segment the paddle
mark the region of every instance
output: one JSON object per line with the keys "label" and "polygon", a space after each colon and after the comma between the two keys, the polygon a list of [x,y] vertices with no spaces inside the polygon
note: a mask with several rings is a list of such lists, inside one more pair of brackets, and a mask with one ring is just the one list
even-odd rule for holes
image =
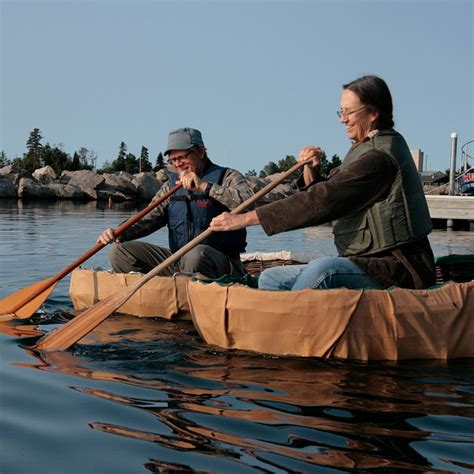
{"label": "paddle", "polygon": [[[100,242],[89,250],[63,270],[54,276],[19,290],[13,293],[0,301],[0,321],[16,318],[23,319],[30,317],[44,302],[55,288],[57,282],[67,275],[73,270],[100,250],[107,245]],[[116,237],[120,236],[126,230],[168,198],[183,186],[178,184],[158,199],[152,202],[140,212],[113,230]]]}
{"label": "paddle", "polygon": [[[152,278],[160,273],[182,257],[185,254],[212,234],[213,230],[207,229],[185,245],[133,284],[125,289],[113,294],[86,310],[78,316],[42,339],[35,347],[37,350],[65,350],[85,336],[125,303],[135,292]],[[279,176],[237,207],[230,212],[237,215],[255,203],[270,191],[304,165],[306,162],[299,162],[291,168]]]}

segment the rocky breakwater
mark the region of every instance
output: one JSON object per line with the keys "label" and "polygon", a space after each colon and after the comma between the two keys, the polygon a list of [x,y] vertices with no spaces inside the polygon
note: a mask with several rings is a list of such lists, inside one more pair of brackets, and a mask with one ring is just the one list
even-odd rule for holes
{"label": "rocky breakwater", "polygon": [[[168,178],[168,170],[164,169],[156,173],[146,172],[133,175],[125,172],[118,172],[114,174],[99,174],[89,170],[71,171],[63,171],[58,178],[53,169],[49,166],[38,169],[31,173],[14,165],[8,165],[0,169],[0,198],[27,200],[81,200],[85,201],[94,200],[111,200],[115,202],[136,201],[150,201]],[[287,183],[279,185],[262,199],[261,204],[274,201],[292,194],[295,190],[292,184]],[[252,189],[257,192],[278,175],[273,175],[265,178],[249,177],[248,182]]]}

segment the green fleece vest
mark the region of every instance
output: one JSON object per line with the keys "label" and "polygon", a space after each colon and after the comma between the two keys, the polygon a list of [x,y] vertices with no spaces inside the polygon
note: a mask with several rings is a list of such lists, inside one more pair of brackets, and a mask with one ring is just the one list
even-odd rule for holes
{"label": "green fleece vest", "polygon": [[375,133],[370,139],[351,149],[344,159],[341,169],[360,159],[364,160],[364,154],[373,149],[385,152],[397,163],[398,171],[389,194],[386,199],[378,202],[357,214],[342,218],[337,221],[333,230],[336,246],[341,256],[369,255],[377,253],[426,236],[432,230],[432,223],[420,179],[409,149],[404,139],[399,133],[392,129]]}

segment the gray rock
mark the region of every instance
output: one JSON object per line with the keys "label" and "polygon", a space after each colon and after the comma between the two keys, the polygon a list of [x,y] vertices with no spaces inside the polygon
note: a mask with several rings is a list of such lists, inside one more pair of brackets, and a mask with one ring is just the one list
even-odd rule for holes
{"label": "gray rock", "polygon": [[132,182],[137,189],[139,194],[140,199],[148,201],[152,199],[162,186],[162,182],[157,179],[153,173],[140,173],[134,176]]}
{"label": "gray rock", "polygon": [[156,176],[157,180],[162,182],[163,183],[168,181],[169,179],[169,170],[166,168],[164,168],[156,172]]}
{"label": "gray rock", "polygon": [[47,165],[45,167],[37,169],[33,172],[33,178],[38,182],[42,184],[49,184],[56,180],[56,174],[54,170],[51,166]]}
{"label": "gray rock", "polygon": [[98,196],[99,200],[104,198],[101,196],[112,196],[115,201],[132,200],[139,198],[139,193],[136,187],[132,182],[133,175],[121,172],[120,174],[103,174],[104,182],[97,188],[100,193]]}
{"label": "gray rock", "polygon": [[8,165],[0,169],[0,176],[7,177],[13,184],[13,185],[17,187],[21,178],[26,177],[32,178],[32,174],[26,170],[16,165]]}
{"label": "gray rock", "polygon": [[74,175],[75,171],[71,171],[63,170],[59,178],[59,181],[64,184],[70,183],[69,182]]}
{"label": "gray rock", "polygon": [[263,197],[262,201],[266,203],[273,202],[291,195],[296,191],[292,184],[279,184],[271,191]]}
{"label": "gray rock", "polygon": [[0,176],[0,198],[17,198],[18,194],[18,186],[8,177],[10,176]]}
{"label": "gray rock", "polygon": [[95,173],[89,170],[79,170],[81,171],[68,172],[66,175],[63,171],[61,178],[65,178],[69,176],[70,178],[68,182],[69,185],[78,187],[92,199],[98,199],[97,192],[98,188],[105,182],[104,176]]}
{"label": "gray rock", "polygon": [[30,173],[24,169],[16,165],[10,164],[0,168],[0,175],[14,174],[29,175],[31,176],[31,173]]}
{"label": "gray rock", "polygon": [[18,188],[18,195],[22,200],[31,199],[47,199],[90,200],[90,195],[81,190],[79,187],[67,184],[56,183],[46,184],[41,184],[30,178],[21,178]]}
{"label": "gray rock", "polygon": [[256,192],[263,188],[269,182],[257,177],[251,177],[247,178],[247,181],[251,189],[255,192]]}

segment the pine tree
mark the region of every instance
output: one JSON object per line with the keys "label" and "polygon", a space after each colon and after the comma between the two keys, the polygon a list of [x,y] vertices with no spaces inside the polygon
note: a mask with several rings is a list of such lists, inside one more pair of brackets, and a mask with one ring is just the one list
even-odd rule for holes
{"label": "pine tree", "polygon": [[148,172],[152,171],[152,165],[149,159],[149,154],[148,150],[149,149],[144,146],[142,146],[140,155],[139,160],[139,172]]}
{"label": "pine tree", "polygon": [[296,158],[292,155],[285,155],[287,156],[283,159],[279,160],[277,165],[278,165],[279,172],[283,172],[288,170],[297,163],[297,162]]}
{"label": "pine tree", "polygon": [[71,171],[75,171],[80,169],[81,163],[81,158],[79,152],[74,152],[73,158],[72,160]]}
{"label": "pine tree", "polygon": [[251,169],[247,171],[244,176],[247,178],[253,177],[257,177],[257,173],[255,169]]}
{"label": "pine tree", "polygon": [[155,166],[153,169],[153,170],[155,173],[162,169],[164,169],[166,165],[164,159],[162,152],[160,152],[157,157]]}
{"label": "pine tree", "polygon": [[39,155],[40,152],[42,147],[41,141],[42,137],[41,132],[38,128],[34,128],[30,133],[30,135],[27,141],[26,146],[28,151],[27,154],[34,154]]}
{"label": "pine tree", "polygon": [[116,160],[113,161],[111,166],[114,171],[125,171],[126,169],[127,148],[126,144],[122,141],[119,148],[119,153]]}
{"label": "pine tree", "polygon": [[28,151],[24,155],[22,162],[22,167],[31,172],[32,172],[39,168],[43,165],[41,157],[42,146],[41,141],[42,137],[41,132],[38,128],[34,128],[30,134],[28,139],[26,145]]}
{"label": "pine tree", "polygon": [[139,164],[137,159],[135,155],[131,153],[128,153],[125,158],[125,166],[124,170],[129,173],[131,174],[135,174],[137,173],[139,168]]}
{"label": "pine tree", "polygon": [[44,166],[51,166],[57,175],[59,176],[63,170],[73,170],[73,162],[70,156],[60,148],[55,145],[52,146],[48,143],[42,147],[41,154],[41,160]]}
{"label": "pine tree", "polygon": [[277,173],[280,171],[278,166],[275,162],[271,161],[266,165],[265,165],[263,169],[260,171],[259,176],[261,178]]}
{"label": "pine tree", "polygon": [[8,159],[6,154],[4,150],[3,149],[0,153],[0,168],[5,166],[9,164],[10,162],[10,160]]}
{"label": "pine tree", "polygon": [[320,172],[322,176],[328,176],[330,172],[333,168],[335,168],[341,164],[341,160],[337,154],[334,154],[332,157],[331,162],[329,162],[326,155],[325,154],[321,160],[321,163]]}

